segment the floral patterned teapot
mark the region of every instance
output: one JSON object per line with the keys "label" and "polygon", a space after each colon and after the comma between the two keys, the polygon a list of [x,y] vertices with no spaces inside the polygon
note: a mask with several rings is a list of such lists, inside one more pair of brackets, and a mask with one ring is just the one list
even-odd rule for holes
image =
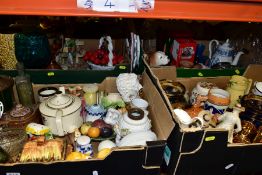
{"label": "floral patterned teapot", "polygon": [[[209,43],[209,57],[211,60],[211,67],[212,67],[218,64],[223,64],[225,63],[234,66],[236,66],[238,62],[241,55],[245,53],[242,51],[237,52],[237,53],[233,59],[234,53],[234,49],[235,48],[231,47],[230,48],[229,39],[227,39],[226,42],[221,45],[220,45],[218,40],[211,40]],[[215,50],[213,49],[213,45],[214,41],[216,46],[215,49]],[[214,53],[212,52],[214,51]]]}

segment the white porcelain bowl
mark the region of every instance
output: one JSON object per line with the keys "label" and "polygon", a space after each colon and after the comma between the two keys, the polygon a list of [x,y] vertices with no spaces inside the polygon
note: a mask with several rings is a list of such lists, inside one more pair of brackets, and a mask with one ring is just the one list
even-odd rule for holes
{"label": "white porcelain bowl", "polygon": [[131,101],[131,106],[134,107],[139,108],[145,110],[147,109],[149,104],[148,103],[147,101],[141,98],[136,98]]}
{"label": "white porcelain bowl", "polygon": [[255,95],[262,96],[262,82],[255,82],[255,86],[254,87],[253,92]]}

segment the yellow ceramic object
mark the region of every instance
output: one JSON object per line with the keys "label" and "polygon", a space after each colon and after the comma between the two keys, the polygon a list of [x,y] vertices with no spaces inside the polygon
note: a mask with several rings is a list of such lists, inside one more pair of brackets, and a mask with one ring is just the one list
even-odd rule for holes
{"label": "yellow ceramic object", "polygon": [[105,158],[110,154],[111,150],[110,148],[106,148],[102,149],[102,150],[98,152],[97,157],[99,159],[104,159]]}
{"label": "yellow ceramic object", "polygon": [[50,130],[47,126],[35,123],[31,123],[29,124],[28,124],[26,128],[26,132],[29,133],[36,135],[44,135],[50,131]]}
{"label": "yellow ceramic object", "polygon": [[248,94],[252,84],[252,79],[248,79],[242,76],[237,75],[233,75],[230,80],[228,85],[227,90],[230,94],[230,103],[229,108],[233,108],[238,102],[239,104],[239,99],[245,95]]}
{"label": "yellow ceramic object", "polygon": [[16,64],[17,62],[15,54],[14,36],[14,34],[0,34],[0,44],[1,42],[0,49],[0,64],[2,68],[8,70],[12,69],[16,69]]}
{"label": "yellow ceramic object", "polygon": [[66,158],[66,160],[72,161],[75,160],[85,160],[91,157],[90,156],[90,155],[85,154],[78,152],[71,152]]}
{"label": "yellow ceramic object", "polygon": [[91,106],[92,105],[96,104],[97,102],[97,94],[96,94],[98,90],[98,86],[95,84],[88,84],[83,87],[83,91],[85,92],[84,97],[86,104],[87,105]]}

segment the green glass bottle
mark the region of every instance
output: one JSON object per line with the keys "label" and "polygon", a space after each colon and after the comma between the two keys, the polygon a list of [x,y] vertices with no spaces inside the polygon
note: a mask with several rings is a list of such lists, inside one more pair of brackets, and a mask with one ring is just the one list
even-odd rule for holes
{"label": "green glass bottle", "polygon": [[18,74],[15,79],[15,82],[18,96],[19,100],[20,103],[24,106],[33,106],[35,103],[33,89],[32,84],[30,78],[30,76],[24,72],[24,67],[23,63],[18,62],[16,67],[17,67]]}

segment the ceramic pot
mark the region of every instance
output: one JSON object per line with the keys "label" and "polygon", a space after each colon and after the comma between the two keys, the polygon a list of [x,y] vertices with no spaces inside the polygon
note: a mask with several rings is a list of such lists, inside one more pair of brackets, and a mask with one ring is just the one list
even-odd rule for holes
{"label": "ceramic pot", "polygon": [[234,137],[233,142],[236,143],[243,143],[247,144],[251,143],[255,136],[256,136],[257,130],[255,126],[252,122],[244,120],[242,120],[241,125],[242,125],[242,129],[241,132],[237,133]]}
{"label": "ceramic pot", "polygon": [[93,155],[93,150],[91,142],[90,144],[91,140],[88,136],[81,136],[77,138],[76,143],[76,151],[81,153],[89,155]]}
{"label": "ceramic pot", "polygon": [[207,96],[210,89],[215,87],[217,86],[213,83],[205,82],[198,82],[196,86],[192,91],[192,93],[190,99],[190,103],[193,104],[196,102],[196,99],[198,95]]}
{"label": "ceramic pot", "polygon": [[208,94],[208,100],[205,102],[204,107],[205,110],[212,110],[213,115],[214,114],[218,113],[219,114],[223,114],[226,110],[227,109],[230,102],[230,94],[226,91],[225,90],[216,88],[217,89],[211,89]]}
{"label": "ceramic pot", "polygon": [[53,96],[44,101],[40,104],[39,109],[43,118],[43,123],[50,128],[51,132],[55,135],[62,136],[66,135],[67,133],[71,133],[75,131],[75,129],[80,127],[83,122],[83,120],[81,116],[80,115],[81,106],[81,102],[80,98],[75,96],[63,94],[60,93]]}
{"label": "ceramic pot", "polygon": [[148,111],[144,111],[138,108],[130,108],[127,113],[125,113],[123,117],[122,116],[117,124],[116,130],[115,130],[117,134],[123,137],[124,136],[130,133],[136,132],[147,131],[151,129],[151,121],[148,117]]}
{"label": "ceramic pot", "polygon": [[255,95],[251,93],[249,94],[244,96],[241,100],[241,105],[250,110],[252,110],[252,113],[262,114],[262,97],[260,96]]}
{"label": "ceramic pot", "polygon": [[92,122],[98,119],[104,118],[106,114],[106,109],[103,108],[103,106],[95,104],[96,105],[88,106],[86,108],[87,113],[85,121],[89,121]]}
{"label": "ceramic pot", "polygon": [[12,110],[6,113],[7,114],[3,116],[3,120],[0,121],[0,125],[4,123],[9,127],[16,128],[20,128],[25,129],[28,124],[33,122],[38,123],[40,122],[39,114],[38,110],[38,106],[28,107],[24,106],[20,104],[17,104]]}
{"label": "ceramic pot", "polygon": [[98,90],[98,86],[95,84],[88,84],[83,87],[83,91],[85,92],[84,97],[86,104],[86,105],[91,106],[95,104],[97,104],[97,94],[96,94]]}

